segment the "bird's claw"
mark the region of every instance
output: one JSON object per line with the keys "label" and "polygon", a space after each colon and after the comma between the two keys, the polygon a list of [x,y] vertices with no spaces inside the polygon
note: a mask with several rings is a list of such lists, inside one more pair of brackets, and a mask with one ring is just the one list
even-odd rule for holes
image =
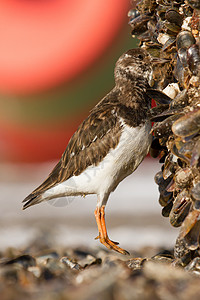
{"label": "bird's claw", "polygon": [[103,238],[99,237],[100,242],[109,249],[111,249],[120,253],[124,255],[130,255],[130,253],[124,249],[123,249],[116,245],[120,243],[117,243],[112,241],[107,237]]}

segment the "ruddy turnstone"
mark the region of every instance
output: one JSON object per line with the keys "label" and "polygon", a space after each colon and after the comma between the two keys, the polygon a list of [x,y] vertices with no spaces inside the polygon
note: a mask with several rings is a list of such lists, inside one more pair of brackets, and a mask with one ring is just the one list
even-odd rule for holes
{"label": "ruddy turnstone", "polygon": [[99,233],[98,238],[102,244],[108,248],[127,255],[127,251],[119,247],[117,242],[111,241],[108,236],[105,221],[105,207],[109,197],[110,193],[114,191],[120,182],[134,171],[142,161],[148,152],[151,142],[151,134],[150,136],[151,123],[148,118],[148,114],[151,104],[151,98],[147,95],[146,91],[149,87],[149,81],[152,75],[152,65],[150,56],[144,49],[131,49],[122,55],[118,60],[116,64],[114,73],[115,79],[115,86],[91,111],[89,115],[83,122],[71,138],[66,149],[57,165],[54,168],[45,181],[23,200],[24,204],[23,209],[41,202],[55,198],[75,195],[80,195],[97,194],[97,205],[95,211],[95,216]]}

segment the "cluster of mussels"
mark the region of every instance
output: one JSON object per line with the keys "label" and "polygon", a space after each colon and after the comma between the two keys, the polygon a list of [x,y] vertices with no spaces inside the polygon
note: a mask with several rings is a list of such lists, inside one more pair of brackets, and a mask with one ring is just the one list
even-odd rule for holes
{"label": "cluster of mussels", "polygon": [[179,235],[177,239],[174,251],[175,256],[178,262],[183,265],[187,264],[193,259],[200,256],[200,245],[199,241],[200,235],[200,88],[199,84],[200,80],[200,0],[178,0],[174,1],[162,0],[142,0],[137,3],[136,9],[132,9],[129,13],[130,20],[129,22],[132,28],[132,35],[137,37],[140,41],[140,46],[148,51],[151,56],[169,60],[160,67],[155,67],[154,74],[154,82],[153,89],[148,91],[149,95],[156,100],[157,106],[151,109],[151,118],[154,123],[152,130],[153,136],[153,140],[150,151],[150,154],[154,157],[160,156],[160,163],[162,163],[161,171],[155,175],[155,181],[158,185],[160,194],[159,203],[163,207],[162,212],[163,216],[169,217],[170,223],[175,227],[181,226]]}

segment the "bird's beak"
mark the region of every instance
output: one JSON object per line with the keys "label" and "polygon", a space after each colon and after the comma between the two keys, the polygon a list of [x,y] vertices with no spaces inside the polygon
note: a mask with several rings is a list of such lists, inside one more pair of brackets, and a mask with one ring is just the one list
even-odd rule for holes
{"label": "bird's beak", "polygon": [[151,63],[156,64],[161,64],[171,61],[168,59],[161,58],[155,57],[151,57]]}

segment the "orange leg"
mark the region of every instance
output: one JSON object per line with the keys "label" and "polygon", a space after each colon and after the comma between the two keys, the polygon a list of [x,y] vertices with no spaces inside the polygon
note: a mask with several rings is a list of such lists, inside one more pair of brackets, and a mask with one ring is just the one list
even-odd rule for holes
{"label": "orange leg", "polygon": [[105,206],[101,206],[103,207],[97,207],[95,211],[95,215],[96,221],[98,228],[99,232],[99,236],[95,239],[99,239],[101,243],[107,247],[109,249],[115,250],[116,251],[125,255],[130,253],[116,245],[119,243],[111,241],[108,236],[105,221]]}

